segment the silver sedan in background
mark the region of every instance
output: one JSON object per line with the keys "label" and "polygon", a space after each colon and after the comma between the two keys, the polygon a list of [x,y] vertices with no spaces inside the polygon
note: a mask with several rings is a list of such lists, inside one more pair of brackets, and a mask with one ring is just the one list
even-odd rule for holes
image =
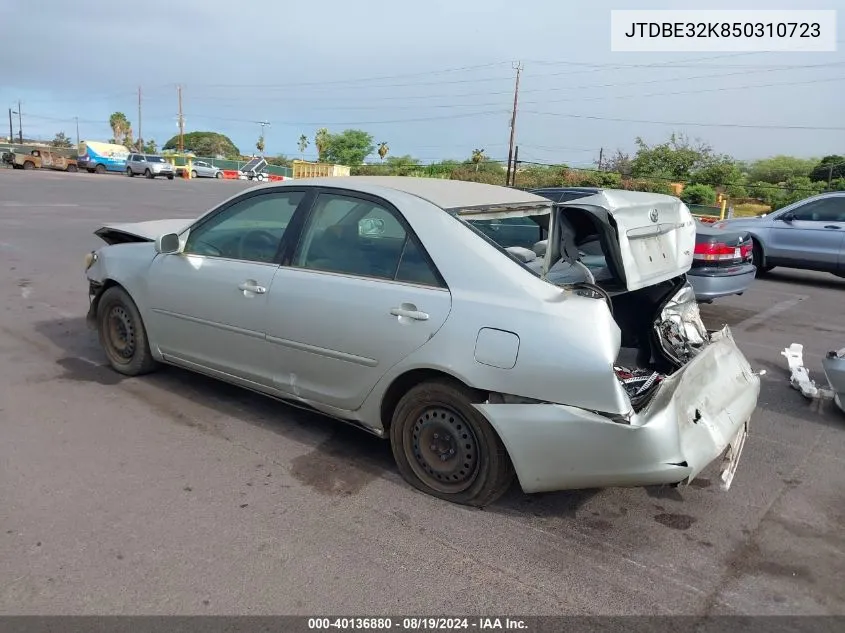
{"label": "silver sedan in background", "polygon": [[741,230],[750,233],[753,240],[753,260],[759,274],[763,274],[776,267],[812,270],[831,273],[840,277],[845,277],[845,192],[828,192],[799,201],[765,216],[754,218],[741,218],[721,221],[714,224],[716,229]]}
{"label": "silver sedan in background", "polygon": [[[191,167],[191,178],[223,178],[223,174],[221,169],[212,165],[205,161],[197,160],[199,161],[193,161]],[[187,168],[183,166],[176,167],[176,174],[181,177]]]}

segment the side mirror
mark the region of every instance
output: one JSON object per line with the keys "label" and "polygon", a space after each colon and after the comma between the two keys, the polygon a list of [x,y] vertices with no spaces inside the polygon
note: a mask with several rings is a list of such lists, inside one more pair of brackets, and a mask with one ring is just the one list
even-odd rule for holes
{"label": "side mirror", "polygon": [[179,235],[175,233],[169,233],[157,237],[155,243],[155,248],[158,253],[163,254],[169,254],[178,253],[180,249],[180,244]]}
{"label": "side mirror", "polygon": [[792,222],[795,218],[794,214],[791,212],[787,212],[783,214],[782,214],[779,219],[785,222]]}

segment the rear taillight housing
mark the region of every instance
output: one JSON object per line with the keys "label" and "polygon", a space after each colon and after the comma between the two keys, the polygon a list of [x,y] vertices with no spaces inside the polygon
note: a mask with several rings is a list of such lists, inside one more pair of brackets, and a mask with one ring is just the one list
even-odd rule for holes
{"label": "rear taillight housing", "polygon": [[717,242],[713,243],[704,243],[696,244],[693,257],[695,261],[710,262],[718,262],[733,261],[737,260],[744,261],[751,257],[752,249],[752,245],[749,241],[736,246],[729,246],[723,243]]}

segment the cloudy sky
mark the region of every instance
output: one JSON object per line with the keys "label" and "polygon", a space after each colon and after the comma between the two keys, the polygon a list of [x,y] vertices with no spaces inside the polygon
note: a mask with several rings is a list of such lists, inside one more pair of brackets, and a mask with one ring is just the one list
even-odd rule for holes
{"label": "cloudy sky", "polygon": [[[298,3],[265,0],[247,3],[218,0],[149,0],[142,2],[39,0],[1,0],[2,54],[0,61],[0,101],[3,111],[21,101],[24,135],[49,139],[60,130],[74,137],[77,116],[82,139],[107,140],[111,134],[106,120],[117,109],[127,114],[137,132],[139,85],[143,93],[142,135],[162,143],[177,132],[177,83],[182,85],[186,130],[214,130],[228,134],[244,153],[252,151],[263,119],[271,122],[266,131],[267,154],[297,155],[297,138],[323,126],[334,132],[351,127],[364,129],[388,144],[392,155],[411,154],[425,161],[468,157],[473,148],[484,148],[493,159],[506,159],[516,60],[523,64],[517,134],[521,160],[590,166],[601,148],[631,150],[636,136],[658,143],[674,131],[705,140],[717,150],[745,160],[781,153],[814,156],[845,152],[845,131],[783,129],[788,126],[844,126],[845,56],[841,42],[836,53],[615,53],[610,51],[610,10],[628,8],[737,8],[734,1],[526,0],[429,0],[417,3],[377,0]],[[745,0],[741,8],[796,9],[794,0]],[[842,0],[802,0],[800,9],[836,9]],[[845,38],[845,6],[839,6],[838,34]],[[313,143],[304,157],[314,156]]]}

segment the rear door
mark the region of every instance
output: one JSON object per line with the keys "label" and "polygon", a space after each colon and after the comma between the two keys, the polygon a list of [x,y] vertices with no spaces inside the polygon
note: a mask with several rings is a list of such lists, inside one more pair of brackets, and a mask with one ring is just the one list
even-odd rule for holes
{"label": "rear door", "polygon": [[295,252],[276,272],[269,295],[267,341],[273,345],[274,387],[293,396],[345,410],[357,409],[387,370],[427,342],[445,322],[451,308],[451,296],[430,259],[400,211],[379,198],[351,192],[323,191],[317,198]]}
{"label": "rear door", "polygon": [[776,219],[772,221],[767,259],[770,263],[775,264],[835,272],[841,264],[843,242],[845,238],[845,196],[832,196],[810,201],[791,210],[792,220]]}

